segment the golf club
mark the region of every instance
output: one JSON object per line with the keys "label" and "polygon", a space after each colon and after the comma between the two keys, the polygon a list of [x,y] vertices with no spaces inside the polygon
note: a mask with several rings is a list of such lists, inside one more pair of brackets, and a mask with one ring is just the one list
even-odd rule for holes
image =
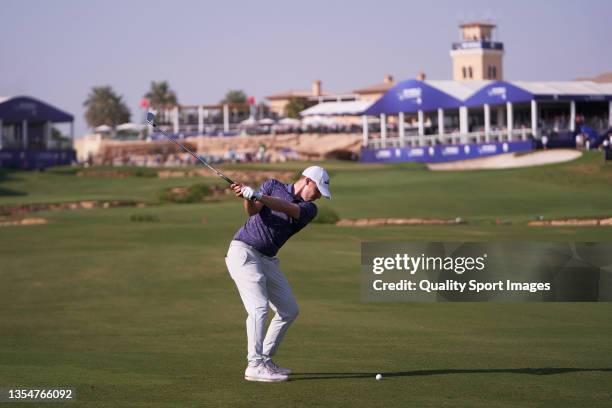
{"label": "golf club", "polygon": [[201,157],[185,146],[177,141],[160,128],[158,128],[155,122],[155,113],[148,111],[146,118],[147,122],[155,129],[156,129],[160,132],[168,139],[185,151],[198,160],[212,171],[218,176],[226,181],[230,184],[235,184],[235,182],[226,176],[218,170],[212,166],[205,160]]}

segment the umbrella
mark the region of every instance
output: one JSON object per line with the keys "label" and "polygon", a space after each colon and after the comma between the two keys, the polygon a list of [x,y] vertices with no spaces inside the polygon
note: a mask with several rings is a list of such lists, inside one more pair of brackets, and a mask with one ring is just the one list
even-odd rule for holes
{"label": "umbrella", "polygon": [[124,123],[120,125],[118,125],[116,129],[119,131],[132,131],[139,132],[145,128],[145,125],[128,122],[129,123]]}
{"label": "umbrella", "polygon": [[337,125],[342,123],[332,117],[322,116],[318,115],[316,116],[310,116],[306,117],[302,120],[302,124],[308,126],[332,126]]}
{"label": "umbrella", "polygon": [[257,122],[254,117],[252,117],[252,116],[248,118],[242,121],[241,121],[239,125],[242,127],[252,127],[257,125]]}
{"label": "umbrella", "polygon": [[94,128],[94,131],[102,133],[106,132],[110,132],[112,131],[112,127],[107,125],[101,125]]}
{"label": "umbrella", "polygon": [[282,119],[278,122],[279,125],[290,126],[297,126],[301,125],[301,121],[298,119],[291,118],[287,117]]}
{"label": "umbrella", "polygon": [[264,118],[262,119],[261,119],[257,122],[261,125],[272,125],[276,122],[275,121],[269,118]]}

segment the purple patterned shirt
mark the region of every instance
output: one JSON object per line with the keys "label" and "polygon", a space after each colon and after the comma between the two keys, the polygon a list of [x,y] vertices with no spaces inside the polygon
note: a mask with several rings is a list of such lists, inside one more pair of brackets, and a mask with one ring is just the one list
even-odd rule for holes
{"label": "purple patterned shirt", "polygon": [[284,213],[272,210],[264,205],[259,213],[249,217],[245,224],[235,235],[233,239],[241,241],[253,247],[266,256],[275,256],[279,250],[290,237],[299,231],[315,218],[318,209],[314,203],[305,201],[300,197],[293,194],[293,184],[284,184],[274,179],[269,179],[263,183],[259,191],[266,195],[285,200],[297,204],[300,208],[300,216],[297,220]]}

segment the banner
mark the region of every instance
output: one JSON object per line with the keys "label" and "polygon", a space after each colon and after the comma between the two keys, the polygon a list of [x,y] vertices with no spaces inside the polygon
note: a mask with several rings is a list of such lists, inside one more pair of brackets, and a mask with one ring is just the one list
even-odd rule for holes
{"label": "banner", "polygon": [[365,162],[408,162],[412,161],[432,163],[471,159],[490,156],[507,153],[529,151],[533,150],[533,142],[529,141],[518,141],[496,142],[477,144],[465,144],[395,148],[367,149],[361,149],[360,161]]}
{"label": "banner", "polygon": [[26,170],[37,169],[42,169],[53,166],[70,164],[76,160],[76,150],[0,150],[0,167],[22,169]]}

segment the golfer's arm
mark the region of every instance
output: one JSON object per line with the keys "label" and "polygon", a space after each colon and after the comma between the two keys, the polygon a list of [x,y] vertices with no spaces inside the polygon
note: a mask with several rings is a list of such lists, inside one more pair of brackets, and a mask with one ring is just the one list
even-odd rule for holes
{"label": "golfer's arm", "polygon": [[288,202],[284,200],[269,196],[263,195],[259,201],[261,203],[271,209],[275,211],[282,212],[297,220],[300,215],[300,207],[296,204]]}
{"label": "golfer's arm", "polygon": [[245,199],[244,201],[243,199],[245,212],[250,216],[254,215],[260,212],[260,211],[263,206],[264,205],[260,202],[256,202],[250,201]]}

